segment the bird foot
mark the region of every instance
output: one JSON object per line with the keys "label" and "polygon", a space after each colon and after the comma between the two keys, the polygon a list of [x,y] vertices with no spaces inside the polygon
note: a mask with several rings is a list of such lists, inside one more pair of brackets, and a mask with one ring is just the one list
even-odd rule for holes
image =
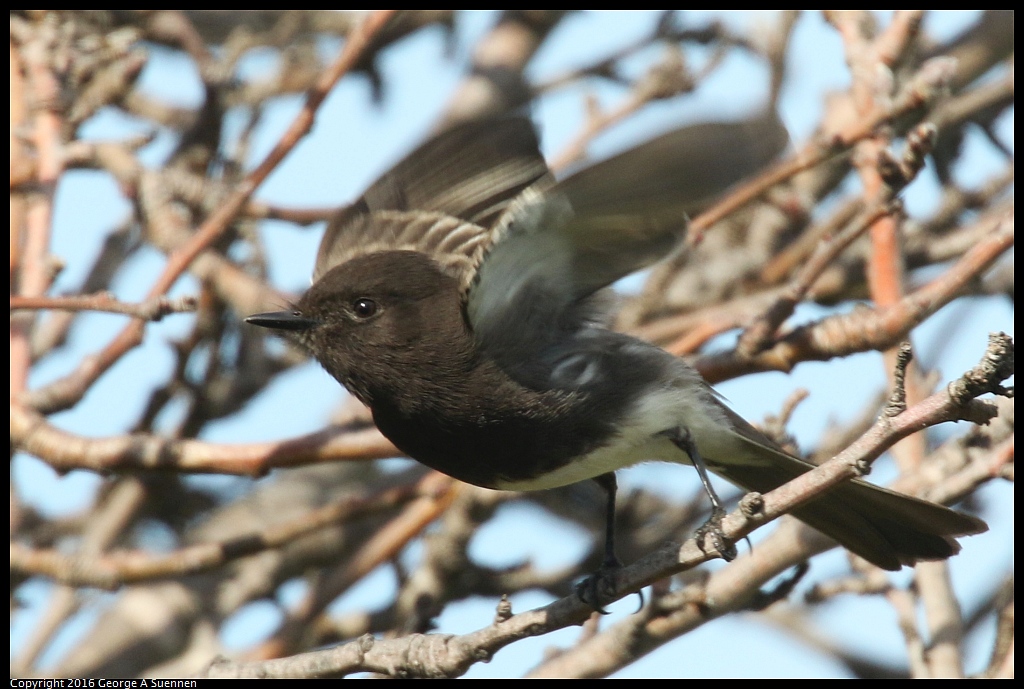
{"label": "bird foot", "polygon": [[704,546],[706,539],[710,539],[712,546],[721,556],[725,561],[733,561],[737,556],[737,550],[734,543],[726,537],[722,528],[722,522],[727,513],[724,509],[716,507],[712,511],[711,515],[707,521],[694,532],[694,536],[701,551],[706,553]]}
{"label": "bird foot", "polygon": [[[614,600],[616,596],[615,578],[618,570],[622,568],[621,562],[616,559],[605,561],[598,570],[578,583],[575,588],[575,593],[583,603],[602,615],[609,614],[600,602],[604,600]],[[637,612],[644,607],[644,596],[642,591],[637,591],[640,600]]]}

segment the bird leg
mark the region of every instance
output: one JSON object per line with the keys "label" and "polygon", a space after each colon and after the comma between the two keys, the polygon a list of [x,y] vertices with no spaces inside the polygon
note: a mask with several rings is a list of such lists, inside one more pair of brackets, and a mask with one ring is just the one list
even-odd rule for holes
{"label": "bird leg", "polygon": [[614,471],[595,477],[594,481],[605,490],[607,495],[604,554],[602,568],[617,568],[623,566],[615,553],[614,535],[615,529],[615,507],[617,491],[617,482]]}
{"label": "bird leg", "polygon": [[688,429],[677,428],[663,432],[677,447],[688,455],[699,476],[705,490],[712,504],[712,512],[708,520],[693,533],[702,550],[705,539],[710,536],[715,548],[727,562],[736,558],[737,552],[735,546],[725,535],[721,527],[721,523],[726,513],[710,481],[706,465],[698,450],[691,434]]}
{"label": "bird leg", "polygon": [[[615,597],[614,573],[623,566],[615,553],[614,537],[615,527],[615,505],[617,489],[617,483],[614,471],[595,477],[593,480],[606,491],[607,497],[604,554],[600,568],[577,585],[576,592],[580,600],[601,614],[609,614],[599,602],[603,594],[608,597]],[[643,593],[638,591],[640,598],[640,608],[644,603]]]}

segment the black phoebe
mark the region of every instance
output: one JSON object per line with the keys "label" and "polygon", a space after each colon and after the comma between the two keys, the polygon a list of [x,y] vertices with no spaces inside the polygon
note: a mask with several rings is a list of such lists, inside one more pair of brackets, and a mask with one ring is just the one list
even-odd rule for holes
{"label": "black phoebe", "polygon": [[[768,492],[814,467],[787,453],[732,412],[692,368],[660,348],[602,327],[600,289],[665,255],[678,241],[690,215],[727,187],[769,162],[787,143],[787,133],[773,116],[734,124],[708,124],[685,127],[556,183],[539,151],[534,128],[527,118],[510,117],[460,125],[430,140],[401,161],[331,223],[319,248],[312,287],[291,311],[253,315],[248,323],[292,332],[328,372],[370,408],[379,430],[407,455],[452,477],[483,487],[513,490],[547,489],[595,478],[609,493],[605,567],[617,566],[612,539],[616,469],[649,460],[694,463],[719,512],[703,466],[748,490]],[[914,561],[947,558],[960,550],[953,537],[987,530],[982,520],[854,479],[794,511],[795,516],[878,566],[891,571]]]}

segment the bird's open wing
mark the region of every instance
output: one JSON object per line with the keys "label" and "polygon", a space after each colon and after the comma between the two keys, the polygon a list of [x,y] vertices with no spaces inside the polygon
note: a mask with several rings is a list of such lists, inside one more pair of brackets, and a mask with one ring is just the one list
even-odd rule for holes
{"label": "bird's open wing", "polygon": [[708,123],[681,128],[553,184],[548,177],[522,192],[498,221],[494,242],[484,259],[467,298],[469,320],[481,344],[493,351],[528,353],[545,340],[537,333],[569,327],[582,316],[574,311],[591,293],[663,257],[683,236],[687,216],[696,214],[727,188],[766,165],[785,147],[789,137],[778,119],[772,114],[736,123]]}
{"label": "bird's open wing", "polygon": [[411,250],[430,255],[446,273],[457,280],[465,296],[469,321],[480,343],[501,359],[501,350],[518,359],[533,359],[558,332],[579,327],[589,294],[661,258],[681,239],[687,214],[695,214],[728,187],[763,166],[785,146],[788,135],[773,114],[745,122],[687,126],[555,183],[540,152],[534,127],[526,117],[512,116],[460,124],[424,143],[375,182],[361,198],[340,213],[328,227],[318,252],[313,279],[320,280],[329,270],[359,256],[380,251]]}
{"label": "bird's open wing", "polygon": [[459,124],[424,143],[377,180],[360,199],[342,211],[330,224],[318,250],[313,279],[317,280],[334,267],[361,255],[386,250],[413,250],[431,255],[454,277],[467,287],[490,240],[494,220],[506,211],[507,206],[521,191],[549,174],[531,122],[526,117],[516,116]]}

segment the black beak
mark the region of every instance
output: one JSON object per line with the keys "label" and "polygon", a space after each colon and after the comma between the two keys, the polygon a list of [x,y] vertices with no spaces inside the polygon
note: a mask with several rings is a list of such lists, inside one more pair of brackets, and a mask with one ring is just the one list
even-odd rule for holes
{"label": "black beak", "polygon": [[319,321],[304,316],[298,311],[281,311],[257,314],[247,317],[246,322],[257,326],[281,330],[296,331],[304,331],[318,325]]}

